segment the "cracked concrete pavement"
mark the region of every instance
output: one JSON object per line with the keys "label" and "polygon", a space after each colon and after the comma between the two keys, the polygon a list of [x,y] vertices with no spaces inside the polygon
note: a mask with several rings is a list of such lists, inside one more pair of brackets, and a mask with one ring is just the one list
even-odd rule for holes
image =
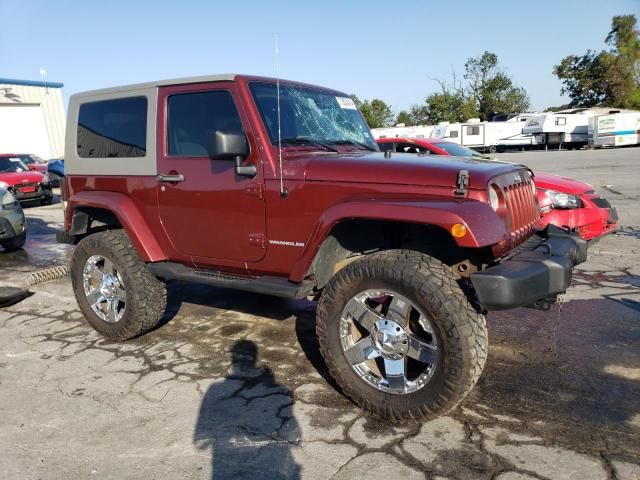
{"label": "cracked concrete pavement", "polygon": [[[528,479],[639,479],[640,475],[640,280],[639,148],[613,151],[504,154],[505,159],[526,163],[536,170],[564,173],[619,192],[606,194],[619,209],[624,228],[590,247],[590,260],[579,268],[564,303],[547,312],[524,309],[489,314],[490,349],[487,365],[479,383],[462,405],[449,415],[423,424],[392,425],[365,415],[338,392],[326,372],[314,338],[314,304],[179,283],[169,285],[170,306],[163,326],[144,336],[122,344],[105,341],[83,321],[67,279],[36,286],[32,297],[0,312],[0,470],[5,478],[302,478],[319,479],[398,478],[523,480]],[[61,218],[61,210],[55,206],[27,209],[31,236],[25,252],[0,255],[0,283],[10,284],[32,269],[64,263],[69,248],[53,244],[53,233]]]}

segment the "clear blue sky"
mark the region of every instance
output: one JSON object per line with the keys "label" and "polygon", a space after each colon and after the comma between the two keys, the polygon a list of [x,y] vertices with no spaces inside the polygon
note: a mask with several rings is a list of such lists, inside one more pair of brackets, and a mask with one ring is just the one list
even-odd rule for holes
{"label": "clear blue sky", "polygon": [[48,71],[47,80],[63,82],[65,101],[73,92],[128,83],[202,74],[234,72],[275,76],[274,35],[280,34],[280,76],[336,88],[366,99],[378,97],[390,104],[396,112],[424,99],[439,87],[431,78],[450,79],[452,67],[462,78],[464,61],[487,50],[496,53],[504,69],[520,85],[527,89],[535,110],[564,103],[557,80],[550,71],[565,55],[603,49],[612,15],[634,13],[640,18],[640,0],[488,1],[331,1],[202,1],[70,0],[66,1],[0,0],[0,45],[0,77],[38,79],[41,65]]}

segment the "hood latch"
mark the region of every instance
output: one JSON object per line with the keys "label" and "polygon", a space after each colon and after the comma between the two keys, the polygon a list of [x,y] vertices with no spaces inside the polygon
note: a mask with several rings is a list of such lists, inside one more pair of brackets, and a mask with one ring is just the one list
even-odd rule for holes
{"label": "hood latch", "polygon": [[466,196],[467,192],[467,188],[469,183],[469,174],[468,170],[459,170],[457,178],[457,187],[454,194],[458,196]]}

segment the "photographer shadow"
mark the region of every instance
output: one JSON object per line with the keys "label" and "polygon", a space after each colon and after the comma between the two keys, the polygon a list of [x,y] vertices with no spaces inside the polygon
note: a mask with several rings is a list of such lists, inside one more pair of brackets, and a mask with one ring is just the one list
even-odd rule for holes
{"label": "photographer shadow", "polygon": [[211,449],[211,480],[234,479],[300,479],[300,468],[293,458],[292,451],[296,448],[300,435],[298,425],[292,414],[293,395],[288,388],[278,384],[269,368],[257,364],[258,351],[255,342],[242,340],[235,343],[231,349],[232,364],[230,373],[220,381],[212,384],[207,390],[202,401],[192,440],[198,449]]}

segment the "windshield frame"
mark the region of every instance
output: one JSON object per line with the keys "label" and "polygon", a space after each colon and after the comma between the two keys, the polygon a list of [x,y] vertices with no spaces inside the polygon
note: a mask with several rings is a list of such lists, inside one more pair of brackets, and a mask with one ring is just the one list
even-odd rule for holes
{"label": "windshield frame", "polygon": [[[375,138],[360,111],[351,97],[339,91],[311,85],[284,82],[280,82],[280,136],[282,147],[287,148],[328,152],[335,151],[379,151]],[[253,80],[248,83],[248,89],[269,143],[274,147],[278,146],[277,114],[275,109],[277,104],[273,94],[277,88],[277,82],[264,80]],[[341,127],[337,120],[341,120],[345,127]]]}

